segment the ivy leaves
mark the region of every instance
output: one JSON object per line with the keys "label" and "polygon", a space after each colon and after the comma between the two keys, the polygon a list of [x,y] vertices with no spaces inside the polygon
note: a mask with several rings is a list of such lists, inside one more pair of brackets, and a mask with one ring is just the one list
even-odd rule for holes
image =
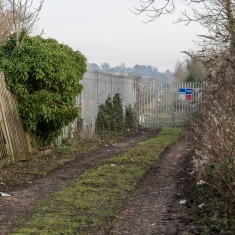
{"label": "ivy leaves", "polygon": [[34,37],[24,36],[19,46],[15,46],[13,38],[9,39],[5,44],[1,46],[0,69],[4,71],[8,87],[17,97],[19,104],[19,112],[27,129],[35,134],[39,142],[44,143],[49,143],[59,135],[62,127],[70,123],[78,114],[78,110],[75,104],[75,99],[82,89],[80,82],[86,70],[86,58],[78,51],[74,51],[69,47],[59,43],[53,39],[44,39],[40,36]]}

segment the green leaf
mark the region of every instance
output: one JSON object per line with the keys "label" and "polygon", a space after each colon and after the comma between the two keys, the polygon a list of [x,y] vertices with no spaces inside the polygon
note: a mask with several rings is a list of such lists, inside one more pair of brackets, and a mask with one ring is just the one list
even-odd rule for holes
{"label": "green leaf", "polygon": [[26,35],[17,48],[13,37],[9,39],[6,43],[0,46],[1,57],[0,58],[0,69],[4,71],[8,88],[17,96],[19,103],[19,112],[27,129],[35,134],[40,143],[49,143],[55,139],[60,132],[63,126],[69,124],[78,114],[78,110],[75,104],[75,99],[82,89],[80,82],[86,70],[86,58],[78,51],[74,51],[69,47],[59,43],[53,39],[44,39],[40,36],[32,37]]}

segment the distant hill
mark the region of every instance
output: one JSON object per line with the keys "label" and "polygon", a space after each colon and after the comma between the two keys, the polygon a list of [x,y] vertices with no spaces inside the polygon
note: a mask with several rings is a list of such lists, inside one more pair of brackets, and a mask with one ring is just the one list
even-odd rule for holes
{"label": "distant hill", "polygon": [[144,83],[154,82],[165,83],[171,83],[174,79],[174,74],[169,70],[164,71],[166,72],[160,72],[157,67],[156,67],[149,65],[142,65],[136,64],[135,66],[131,67],[126,67],[124,63],[119,66],[111,67],[108,63],[104,63],[99,66],[97,64],[93,63],[89,63],[88,66],[88,70],[91,71],[97,71],[108,72],[118,74],[123,74],[136,78],[139,82]]}

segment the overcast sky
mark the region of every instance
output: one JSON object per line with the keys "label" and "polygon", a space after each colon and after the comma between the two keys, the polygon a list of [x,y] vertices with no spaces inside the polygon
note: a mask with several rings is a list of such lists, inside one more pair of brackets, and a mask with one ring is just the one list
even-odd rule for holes
{"label": "overcast sky", "polygon": [[138,17],[131,13],[129,9],[133,9],[133,5],[138,5],[138,0],[76,0],[46,0],[40,15],[40,19],[37,24],[38,29],[44,29],[43,37],[47,38],[49,37],[54,38],[60,42],[68,45],[75,50],[80,50],[87,58],[89,63],[96,63],[99,65],[107,61],[111,66],[116,66],[124,63],[128,66],[133,66],[139,64],[156,66],[161,71],[168,69],[173,71],[176,61],[181,60],[184,56],[179,52],[190,50],[196,47],[193,41],[197,40],[196,33],[200,33],[200,28],[195,25],[186,26],[183,24],[174,24],[182,10],[182,6],[178,5],[178,10],[172,15],[163,17],[155,22],[147,24],[143,23],[144,17]]}

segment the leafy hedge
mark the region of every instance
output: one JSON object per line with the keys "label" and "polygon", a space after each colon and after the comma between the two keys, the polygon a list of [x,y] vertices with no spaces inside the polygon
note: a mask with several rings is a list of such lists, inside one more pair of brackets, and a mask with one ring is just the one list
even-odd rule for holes
{"label": "leafy hedge", "polygon": [[101,104],[99,107],[99,111],[96,120],[96,133],[101,135],[108,132],[117,132],[115,133],[129,132],[129,131],[133,132],[137,130],[137,125],[136,116],[133,109],[130,104],[127,108],[126,106],[125,114],[124,115],[121,98],[119,93],[116,93],[112,99],[109,95],[105,102],[105,104]]}
{"label": "leafy hedge", "polygon": [[106,103],[99,106],[99,110],[96,121],[96,133],[99,134],[103,134],[101,133],[112,131],[110,132],[122,131],[124,123],[123,111],[122,110],[120,95],[119,94],[115,94],[114,98],[112,99],[109,95],[105,102]]}
{"label": "leafy hedge", "polygon": [[78,116],[78,109],[75,105],[75,97],[81,92],[82,88],[80,82],[86,70],[86,58],[78,51],[74,51],[69,47],[59,43],[53,39],[43,39],[41,36],[31,37],[24,35],[23,39],[17,47],[15,41],[12,37],[3,45],[0,48],[0,69],[4,71],[8,87],[17,97],[19,104],[19,112],[27,129],[35,134],[39,143],[49,143],[59,135],[62,127],[68,124]]}
{"label": "leafy hedge", "polygon": [[130,105],[126,107],[125,118],[125,126],[126,130],[134,132],[137,130],[137,121],[136,112],[135,114],[133,107],[132,109],[131,105]]}

